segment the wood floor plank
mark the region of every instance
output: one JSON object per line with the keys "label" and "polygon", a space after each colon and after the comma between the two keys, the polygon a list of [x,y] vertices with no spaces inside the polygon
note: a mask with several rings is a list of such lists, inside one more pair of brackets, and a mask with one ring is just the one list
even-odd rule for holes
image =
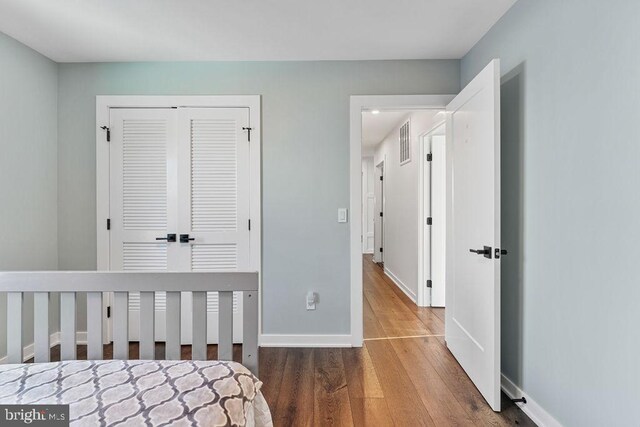
{"label": "wood floor plank", "polygon": [[314,356],[315,379],[314,390],[314,425],[319,426],[353,426],[352,412],[350,404],[350,399],[346,381],[345,370],[340,349],[314,349]]}
{"label": "wood floor plank", "polygon": [[358,348],[348,348],[342,349],[342,356],[344,364],[348,389],[351,398],[384,398],[384,394],[370,356],[366,346]]}
{"label": "wood floor plank", "polygon": [[271,407],[274,426],[313,426],[314,416],[314,373],[313,348],[297,349],[288,349],[279,395],[275,407]]}
{"label": "wood floor plank", "polygon": [[431,310],[438,318],[442,320],[442,322],[445,322],[445,309],[440,307],[432,307]]}
{"label": "wood floor plank", "polygon": [[259,371],[260,379],[263,383],[262,392],[270,408],[275,408],[277,404],[279,394],[283,376],[283,367],[285,366],[288,352],[286,348],[260,348],[260,367]]}
{"label": "wood floor plank", "polygon": [[369,341],[365,344],[370,354],[385,397],[386,402],[394,424],[401,426],[431,426],[435,425],[429,414],[421,401],[408,373],[402,366],[389,341],[385,340]]}
{"label": "wood floor plank", "polygon": [[[360,427],[366,426],[377,427],[382,427],[393,426],[395,425],[392,419],[385,399],[381,398],[353,398],[351,401],[354,425]],[[398,426],[402,426],[400,423]]]}
{"label": "wood floor plank", "polygon": [[372,338],[376,338],[387,337],[386,333],[372,309],[367,297],[365,296],[363,299],[364,333],[364,339]]}
{"label": "wood floor plank", "polygon": [[470,426],[475,424],[457,401],[445,383],[424,356],[414,339],[390,340],[392,346],[406,371],[410,373],[410,377],[423,403],[436,425],[457,426]]}

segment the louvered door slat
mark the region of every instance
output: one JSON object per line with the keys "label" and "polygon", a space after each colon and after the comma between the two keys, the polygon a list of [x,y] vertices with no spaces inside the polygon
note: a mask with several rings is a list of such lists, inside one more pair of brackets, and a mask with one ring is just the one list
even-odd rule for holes
{"label": "louvered door slat", "polygon": [[[237,135],[238,123],[234,120],[202,119],[192,119],[190,123],[191,137],[191,158],[192,206],[191,217],[192,231],[232,231],[236,229],[238,220],[237,209]],[[216,209],[206,209],[212,206]]]}

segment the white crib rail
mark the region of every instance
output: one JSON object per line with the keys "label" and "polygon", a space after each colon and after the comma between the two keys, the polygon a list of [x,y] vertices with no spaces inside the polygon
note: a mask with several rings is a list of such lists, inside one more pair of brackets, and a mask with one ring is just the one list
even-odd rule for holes
{"label": "white crib rail", "polygon": [[206,292],[219,292],[219,327],[218,360],[231,360],[233,351],[233,292],[243,292],[243,364],[257,375],[258,367],[258,272],[227,272],[205,273],[181,272],[57,272],[0,272],[0,292],[7,293],[7,362],[12,363],[23,363],[23,302],[25,293],[34,293],[34,362],[49,362],[50,346],[49,323],[49,300],[51,292],[60,292],[60,360],[76,360],[76,292],[87,292],[87,357],[91,360],[103,359],[103,329],[102,300],[104,292],[114,292],[113,321],[113,358],[120,359],[129,359],[128,316],[128,292],[140,292],[141,323],[140,328],[140,359],[155,359],[154,318],[155,291],[166,291],[166,347],[165,358],[171,360],[180,359],[180,322],[181,292],[193,292],[192,360],[207,360]]}

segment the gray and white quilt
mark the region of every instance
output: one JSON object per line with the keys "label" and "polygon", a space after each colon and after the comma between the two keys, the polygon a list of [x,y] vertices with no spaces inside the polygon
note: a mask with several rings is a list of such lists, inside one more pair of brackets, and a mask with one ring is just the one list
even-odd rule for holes
{"label": "gray and white quilt", "polygon": [[71,426],[210,426],[273,426],[269,409],[260,391],[262,383],[245,367],[235,362],[211,361],[157,361],[135,360],[107,360],[103,361],[72,361],[48,363],[9,365],[0,365],[0,404],[69,404]]}

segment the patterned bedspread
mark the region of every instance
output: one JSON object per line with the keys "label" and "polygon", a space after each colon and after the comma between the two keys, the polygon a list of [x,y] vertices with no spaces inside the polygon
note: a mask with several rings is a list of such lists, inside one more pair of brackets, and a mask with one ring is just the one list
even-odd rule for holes
{"label": "patterned bedspread", "polygon": [[216,361],[170,361],[107,360],[103,361],[73,361],[49,363],[10,365],[0,365],[0,404],[70,404],[71,426],[251,426],[272,426],[272,421],[268,407],[260,391],[262,383],[247,369],[239,363]]}

